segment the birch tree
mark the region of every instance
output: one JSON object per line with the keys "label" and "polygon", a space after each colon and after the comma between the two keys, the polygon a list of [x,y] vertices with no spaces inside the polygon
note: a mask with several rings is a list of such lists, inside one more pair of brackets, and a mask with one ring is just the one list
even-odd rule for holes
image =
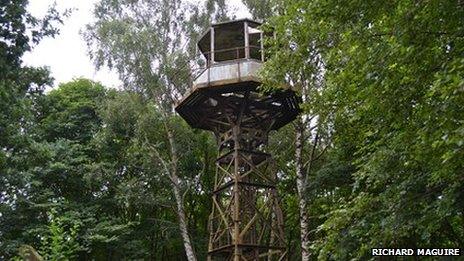
{"label": "birch tree", "polygon": [[[179,160],[182,154],[177,144],[176,131],[172,122],[174,114],[173,105],[188,88],[191,74],[190,60],[194,60],[196,40],[209,24],[212,16],[218,20],[226,19],[226,7],[224,1],[207,1],[201,4],[193,4],[186,1],[177,0],[171,1],[137,1],[121,0],[117,1],[101,0],[95,7],[96,22],[87,26],[84,36],[89,46],[89,52],[98,68],[105,65],[117,70],[124,87],[140,93],[160,111],[166,140],[163,144],[155,144],[147,140],[154,157],[154,164],[159,164],[170,181],[175,200],[180,232],[182,237],[187,258],[191,261],[197,258],[189,235],[184,206],[183,194],[185,183],[180,177]],[[163,146],[168,150],[160,150]]]}

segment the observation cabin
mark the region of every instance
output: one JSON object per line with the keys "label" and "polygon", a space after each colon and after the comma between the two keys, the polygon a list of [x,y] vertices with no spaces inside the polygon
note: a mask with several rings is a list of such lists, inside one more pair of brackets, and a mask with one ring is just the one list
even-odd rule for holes
{"label": "observation cabin", "polygon": [[208,70],[198,75],[194,82],[194,87],[214,86],[235,83],[243,81],[260,81],[255,74],[260,67],[262,62],[264,62],[263,41],[263,32],[257,28],[262,24],[249,20],[239,20],[237,21],[227,22],[212,25],[210,29],[205,32],[198,43],[198,48],[206,60]]}
{"label": "observation cabin", "polygon": [[192,88],[188,91],[177,105],[176,110],[192,127],[207,130],[218,131],[217,126],[212,122],[218,122],[223,115],[218,107],[236,98],[243,98],[244,92],[251,92],[251,99],[255,104],[274,112],[273,124],[270,129],[278,129],[293,120],[299,112],[297,98],[293,91],[285,90],[269,97],[260,97],[257,88],[261,83],[257,73],[265,60],[263,42],[264,32],[260,29],[261,23],[248,19],[243,19],[213,24],[201,37],[198,43],[199,54],[205,59],[205,66],[198,71],[194,76]]}

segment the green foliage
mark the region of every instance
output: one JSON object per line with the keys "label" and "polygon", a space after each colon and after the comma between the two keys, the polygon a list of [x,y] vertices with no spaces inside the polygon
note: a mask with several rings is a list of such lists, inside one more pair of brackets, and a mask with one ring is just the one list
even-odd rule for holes
{"label": "green foliage", "polygon": [[462,36],[464,7],[456,1],[398,1],[378,2],[352,1],[341,4],[337,1],[317,1],[286,1],[279,6],[284,11],[281,16],[272,18],[270,24],[278,36],[271,44],[273,55],[262,74],[267,76],[269,87],[284,79],[291,79],[296,86],[313,77],[321,78],[312,82],[318,91],[308,102],[307,109],[311,114],[326,115],[332,130],[332,147],[328,152],[329,158],[311,182],[316,186],[310,190],[322,192],[314,202],[322,208],[328,199],[333,198],[329,207],[312,210],[326,217],[317,221],[319,233],[313,242],[314,251],[322,259],[368,259],[371,247],[462,247],[463,194],[461,176],[463,150],[460,145],[464,139],[462,135],[463,67],[464,40]]}
{"label": "green foliage", "polygon": [[29,218],[34,214],[21,209],[22,204],[28,204],[24,200],[27,194],[27,188],[33,185],[30,179],[31,174],[26,170],[30,170],[29,158],[32,140],[31,134],[34,124],[34,119],[37,108],[38,99],[42,94],[44,87],[50,85],[52,81],[46,69],[22,66],[22,55],[28,51],[44,37],[53,36],[58,32],[56,25],[62,22],[60,13],[59,15],[52,6],[43,19],[35,18],[25,10],[29,1],[21,0],[19,1],[1,1],[0,7],[0,136],[0,259],[5,259],[17,253],[17,249],[24,241],[20,236],[22,227],[32,224]]}
{"label": "green foliage", "polygon": [[[184,208],[188,223],[188,230],[192,232],[194,245],[201,249],[199,257],[204,258],[206,243],[206,233],[209,199],[205,190],[211,187],[213,165],[209,162],[202,162],[201,158],[210,161],[214,155],[211,148],[212,142],[209,136],[195,134],[181,119],[175,116],[173,108],[174,100],[187,90],[192,79],[190,60],[195,59],[196,41],[209,23],[211,17],[221,20],[227,19],[224,1],[206,1],[198,3],[178,0],[174,1],[110,1],[102,0],[97,5],[95,11],[96,21],[88,26],[84,35],[90,47],[90,51],[97,66],[107,65],[116,68],[125,86],[124,91],[115,96],[115,100],[109,101],[102,112],[104,122],[108,122],[99,136],[101,145],[111,149],[105,150],[104,164],[112,165],[111,172],[106,178],[112,186],[117,186],[115,208],[122,205],[126,206],[126,220],[138,219],[142,212],[145,218],[141,220],[151,233],[149,241],[155,249],[151,251],[152,256],[174,259],[183,257],[182,243],[177,226],[176,213],[171,210],[174,202]],[[158,238],[168,238],[171,243],[162,244]],[[173,192],[183,196],[182,200],[172,197]],[[141,196],[151,199],[146,203],[139,200]],[[188,236],[183,235],[182,241],[188,241]],[[141,184],[146,184],[150,186],[144,189]],[[121,174],[115,177],[114,172]]]}
{"label": "green foliage", "polygon": [[50,91],[42,105],[41,111],[42,115],[39,116],[41,127],[41,131],[44,131],[40,135],[48,141],[52,141],[59,137],[65,139],[72,140],[82,143],[88,143],[99,129],[101,124],[97,115],[97,110],[99,106],[103,101],[106,92],[101,84],[85,79],[76,79],[74,81],[60,85],[58,89]]}
{"label": "green foliage", "polygon": [[75,259],[77,253],[81,248],[76,238],[78,234],[79,224],[76,220],[69,219],[65,216],[57,216],[57,211],[53,209],[48,214],[50,221],[47,232],[41,239],[41,243],[40,254],[47,260],[68,260]]}
{"label": "green foliage", "polygon": [[227,20],[225,1],[209,0],[194,4],[188,1],[179,0],[171,1],[156,1],[100,0],[96,6],[95,11],[96,21],[88,25],[84,33],[84,37],[88,44],[91,57],[98,68],[105,65],[116,69],[126,89],[130,89],[140,92],[149,97],[165,110],[169,110],[173,103],[172,96],[184,93],[187,89],[191,76],[190,59],[196,59],[196,42],[209,24],[211,16],[220,21]]}
{"label": "green foliage", "polygon": [[[0,102],[0,259],[12,259],[20,249],[23,255],[34,253],[34,246],[46,260],[181,260],[185,257],[171,185],[163,160],[172,158],[167,130],[172,130],[179,153],[178,171],[189,231],[199,259],[205,259],[208,234],[207,229],[216,147],[212,135],[192,129],[172,111],[172,101],[189,86],[190,67],[188,61],[194,58],[195,41],[213,16],[216,21],[229,19],[224,1],[207,1],[199,5],[183,1],[101,1],[96,6],[96,21],[88,27],[85,35],[97,66],[109,65],[117,69],[126,86],[124,90],[107,90],[101,84],[85,79],[75,79],[44,95],[43,88],[51,83],[47,70],[21,66],[21,56],[43,37],[57,33],[52,21],[61,22],[59,14],[52,10],[42,21],[26,13],[27,1],[6,1],[1,7],[0,70]],[[342,4],[334,0],[246,1],[245,3],[255,18],[269,18],[264,28],[273,30],[277,36],[266,41],[269,59],[261,73],[265,81],[264,92],[290,86],[302,95],[307,145],[315,140],[311,124],[317,121],[322,146],[315,151],[322,156],[312,163],[308,178],[307,194],[313,257],[323,260],[369,259],[371,247],[463,247],[464,230],[463,223],[464,198],[462,176],[464,149],[463,107],[464,99],[464,7],[459,1],[394,1],[380,2],[350,1]],[[294,129],[289,125],[271,136],[268,151],[276,156],[289,245],[292,261],[299,258],[299,208],[296,187]],[[303,148],[303,159],[307,160],[312,152],[309,145]]]}
{"label": "green foliage", "polygon": [[[112,250],[127,257],[143,257],[152,256],[153,258],[170,259],[182,258],[183,254],[181,238],[178,233],[177,217],[174,211],[175,205],[171,190],[171,185],[162,165],[154,154],[151,148],[156,147],[161,153],[169,154],[166,134],[163,125],[163,119],[152,103],[145,100],[142,95],[128,91],[123,91],[114,94],[113,99],[108,99],[101,113],[105,126],[96,137],[102,153],[101,165],[106,167],[102,177],[94,177],[93,183],[107,183],[109,188],[106,202],[113,205],[107,207],[107,211],[114,209],[120,209],[119,217],[133,224],[127,237],[114,240],[113,244],[126,244]],[[214,145],[210,136],[205,133],[192,133],[192,129],[185,124],[181,119],[176,117],[171,119],[170,123],[173,127],[181,149],[180,154],[180,171],[183,182],[180,184],[185,191],[186,212],[189,217],[189,226],[193,232],[195,245],[201,250],[200,255],[205,252],[206,241],[207,236],[206,227],[207,218],[209,214],[209,196],[203,192],[205,188],[210,188],[215,167],[211,163],[214,156]],[[136,247],[122,251],[128,242],[133,243]]]}
{"label": "green foliage", "polygon": [[255,19],[261,21],[262,21],[270,17],[274,14],[273,12],[276,6],[276,0],[242,0],[242,2],[247,8],[252,15],[254,20]]}
{"label": "green foliage", "polygon": [[[177,260],[183,258],[182,242],[178,232],[177,221],[169,182],[162,168],[150,150],[150,146],[156,146],[164,153],[168,153],[165,134],[159,112],[154,105],[137,92],[107,90],[97,83],[84,79],[76,79],[37,99],[37,110],[34,127],[30,131],[31,141],[28,152],[15,158],[16,163],[27,161],[28,165],[22,167],[22,179],[17,181],[24,195],[16,201],[14,207],[7,203],[2,206],[2,255],[7,257],[15,255],[20,245],[40,246],[39,251],[47,260],[92,258],[99,259],[136,259],[140,258]],[[193,130],[178,118],[172,118],[171,123],[182,147],[180,165],[181,173],[185,173],[184,181],[181,185],[186,188],[184,197],[188,199],[186,206],[189,224],[195,236],[195,244],[200,250],[206,246],[206,223],[209,212],[209,195],[203,189],[210,186],[215,166],[210,163],[215,156],[214,143],[208,134],[192,134]],[[15,188],[8,184],[7,189]]]}

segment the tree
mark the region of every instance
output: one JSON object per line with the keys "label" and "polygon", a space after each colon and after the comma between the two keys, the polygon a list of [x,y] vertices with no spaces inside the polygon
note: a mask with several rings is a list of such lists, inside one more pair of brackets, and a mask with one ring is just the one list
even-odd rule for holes
{"label": "tree", "polygon": [[28,13],[26,9],[28,1],[22,0],[20,1],[3,1],[0,5],[0,32],[1,36],[0,43],[0,103],[0,186],[1,192],[0,197],[0,232],[0,258],[10,257],[15,254],[21,240],[12,236],[11,232],[18,232],[22,221],[15,220],[17,207],[25,196],[25,189],[28,185],[28,175],[24,174],[25,170],[29,167],[28,162],[24,157],[30,152],[31,140],[29,133],[32,128],[37,99],[42,93],[44,87],[52,83],[46,69],[23,66],[21,57],[44,37],[54,36],[58,31],[56,25],[62,23],[63,14],[60,14],[52,7],[43,19],[39,19]]}
{"label": "tree", "polygon": [[[36,99],[35,114],[31,121],[35,124],[28,129],[27,143],[28,149],[14,158],[17,170],[21,178],[17,188],[21,192],[11,208],[6,208],[2,220],[6,226],[2,228],[2,235],[5,239],[5,249],[7,254],[12,254],[20,243],[26,243],[37,248],[41,243],[38,236],[46,232],[50,208],[56,208],[63,212],[74,213],[80,209],[79,215],[75,214],[70,216],[77,222],[87,214],[88,202],[92,202],[92,195],[86,177],[91,169],[92,161],[96,154],[96,150],[91,141],[91,137],[97,132],[101,125],[96,112],[98,104],[105,95],[105,89],[100,85],[81,78],[67,84],[61,84],[60,88]],[[14,188],[10,182],[6,188]],[[26,161],[28,164],[19,164]]]}
{"label": "tree", "polygon": [[57,212],[52,209],[52,211],[48,213],[50,217],[50,222],[48,226],[48,234],[43,235],[42,242],[41,253],[45,260],[68,260],[76,258],[76,255],[80,248],[79,244],[76,239],[78,232],[79,228],[79,224],[73,220],[70,222],[63,216],[57,216]]}
{"label": "tree", "polygon": [[[285,43],[291,43],[291,49],[276,50],[280,62],[270,63],[269,76],[301,69],[311,75],[311,68],[303,69],[309,57],[319,58],[322,62],[324,86],[310,102],[315,109],[329,120],[332,135],[330,154],[348,163],[345,168],[345,182],[353,181],[351,193],[341,193],[335,208],[329,208],[318,230],[321,237],[312,245],[319,259],[363,259],[369,257],[369,249],[373,247],[424,247],[438,244],[442,247],[455,247],[462,246],[462,209],[461,203],[462,191],[458,176],[461,163],[455,160],[463,153],[458,144],[462,138],[459,126],[455,123],[462,121],[459,105],[463,97],[459,90],[462,83],[462,69],[460,56],[463,52],[462,23],[463,6],[455,1],[441,2],[437,1],[425,2],[406,1],[375,4],[357,1],[341,5],[336,1],[286,1],[283,5],[284,12],[270,24],[284,36]],[[338,185],[325,193],[327,198],[341,189]],[[323,167],[323,172],[339,168],[332,163]],[[317,52],[314,57],[309,52]]]}
{"label": "tree", "polygon": [[[38,98],[33,126],[30,130],[30,145],[28,153],[19,158],[17,162],[28,162],[21,172],[27,182],[23,189],[24,197],[18,199],[15,207],[3,212],[2,236],[5,240],[5,256],[15,255],[20,245],[29,245],[22,247],[30,254],[30,249],[36,249],[44,257],[73,254],[77,259],[135,259],[140,258],[152,260],[179,259],[184,258],[181,239],[176,228],[176,216],[171,203],[171,190],[161,164],[148,146],[146,140],[158,145],[158,151],[168,153],[162,118],[159,111],[139,93],[131,91],[108,90],[98,83],[85,79],[76,79],[71,82],[62,84],[56,89]],[[172,125],[179,135],[177,141],[182,148],[187,148],[180,153],[179,169],[184,173],[196,173],[195,178],[187,176],[189,189],[182,195],[189,200],[185,205],[188,224],[194,233],[194,246],[201,251],[199,257],[204,255],[209,198],[201,187],[211,181],[212,164],[208,165],[214,155],[211,137],[205,134],[197,135],[179,119],[173,119]],[[53,208],[60,222],[53,224],[53,233],[50,234],[50,212]],[[66,254],[70,234],[78,247]],[[71,233],[71,224],[78,224],[79,229]]]}
{"label": "tree", "polygon": [[296,191],[298,196],[300,235],[300,243],[302,260],[310,260],[310,248],[311,243],[310,234],[311,227],[310,220],[310,187],[309,180],[317,173],[319,163],[330,143],[329,139],[330,129],[327,124],[326,115],[318,109],[318,98],[325,85],[323,62],[319,53],[313,42],[301,47],[294,37],[298,38],[309,36],[293,23],[299,19],[298,13],[289,8],[290,4],[276,1],[244,1],[255,16],[267,15],[263,10],[267,9],[268,20],[263,29],[273,33],[274,37],[267,37],[266,42],[266,50],[269,58],[266,62],[261,73],[264,91],[278,91],[284,85],[298,92],[303,102],[302,111],[293,124],[294,128],[294,158],[292,162],[296,178]]}
{"label": "tree", "polygon": [[276,14],[276,10],[275,9],[277,5],[277,1],[273,0],[242,0],[242,2],[250,12],[253,18],[258,20],[263,21],[270,17],[271,17]]}
{"label": "tree", "polygon": [[209,18],[216,13],[216,18],[225,19],[224,1],[218,1],[219,7],[212,1],[207,1],[204,9],[199,6],[189,4],[182,1],[109,1],[103,0],[96,6],[95,13],[97,20],[94,24],[88,26],[85,37],[89,44],[89,50],[96,63],[97,67],[106,64],[116,68],[127,89],[136,91],[142,94],[146,100],[152,100],[154,108],[158,108],[159,116],[162,120],[161,128],[165,133],[166,141],[154,145],[152,140],[147,139],[146,143],[154,157],[153,164],[160,164],[167,177],[169,178],[177,207],[179,226],[188,260],[197,260],[189,233],[185,210],[185,203],[182,195],[185,184],[180,177],[180,165],[182,154],[179,150],[178,133],[175,127],[175,120],[173,106],[174,102],[189,86],[190,71],[189,60],[194,57],[193,52],[197,37],[209,22]]}

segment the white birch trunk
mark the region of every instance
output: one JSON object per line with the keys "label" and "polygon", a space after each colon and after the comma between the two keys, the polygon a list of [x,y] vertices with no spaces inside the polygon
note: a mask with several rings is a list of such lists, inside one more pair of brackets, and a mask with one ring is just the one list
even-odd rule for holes
{"label": "white birch trunk", "polygon": [[295,124],[295,157],[296,165],[297,187],[298,197],[299,201],[300,221],[300,229],[301,251],[302,261],[306,261],[310,260],[310,250],[309,227],[309,221],[308,204],[307,200],[305,196],[307,195],[306,173],[304,170],[303,152],[304,140],[305,140],[304,133],[304,125],[301,116],[299,116]]}
{"label": "white birch trunk", "polygon": [[169,172],[170,178],[172,185],[177,207],[177,213],[179,221],[179,227],[183,241],[184,247],[188,261],[197,261],[188,231],[188,228],[186,219],[183,199],[181,194],[180,187],[179,178],[177,173],[178,169],[178,157],[177,150],[172,131],[167,125],[166,128],[169,143],[171,152],[171,168]]}
{"label": "white birch trunk", "polygon": [[[183,241],[184,247],[188,261],[195,261],[197,260],[194,252],[193,249],[188,231],[183,202],[183,198],[182,198],[178,184],[173,184],[173,190],[176,201],[177,209],[177,213],[179,221],[179,227]],[[177,175],[171,175],[171,179],[173,180],[177,180],[178,183],[178,179]]]}

